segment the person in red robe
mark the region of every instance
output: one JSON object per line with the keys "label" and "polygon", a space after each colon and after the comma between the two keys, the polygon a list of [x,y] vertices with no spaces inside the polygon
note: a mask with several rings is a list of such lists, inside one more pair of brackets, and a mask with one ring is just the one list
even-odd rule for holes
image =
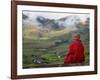
{"label": "person in red robe", "polygon": [[68,64],[79,63],[83,63],[85,60],[84,47],[81,40],[80,41],[80,36],[81,35],[78,34],[74,35],[73,40],[70,45],[69,48],[69,50],[67,54],[64,58],[64,64]]}

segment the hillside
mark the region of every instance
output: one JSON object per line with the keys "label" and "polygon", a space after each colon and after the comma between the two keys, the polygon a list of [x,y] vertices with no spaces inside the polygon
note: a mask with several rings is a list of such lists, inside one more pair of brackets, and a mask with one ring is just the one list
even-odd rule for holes
{"label": "hillside", "polygon": [[[72,36],[75,33],[79,33],[81,35],[81,39],[83,42],[85,47],[86,55],[86,63],[85,65],[89,64],[89,19],[88,17],[84,23],[83,24],[80,20],[76,22],[74,21],[78,19],[76,17],[68,16],[70,17],[61,18],[57,24],[57,25],[59,24],[60,25],[55,27],[57,28],[53,28],[54,26],[53,24],[58,21],[57,19],[57,21],[48,19],[46,20],[44,20],[44,24],[40,22],[45,18],[42,17],[38,23],[42,25],[37,26],[35,25],[28,25],[25,27],[23,27],[23,68],[27,68],[31,67],[47,65],[54,64],[63,64],[63,59],[66,54],[67,54],[68,46],[70,43],[72,39],[71,35]],[[70,22],[70,20],[73,20],[73,22],[70,26],[68,23],[65,27],[63,24],[63,28],[61,28],[60,20],[61,22],[62,20],[64,24],[65,24],[68,19],[68,22]]]}

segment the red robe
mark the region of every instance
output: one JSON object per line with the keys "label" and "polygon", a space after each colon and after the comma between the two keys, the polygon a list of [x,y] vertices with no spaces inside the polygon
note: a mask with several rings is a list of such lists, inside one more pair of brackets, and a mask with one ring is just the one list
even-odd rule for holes
{"label": "red robe", "polygon": [[82,40],[76,40],[74,41],[73,41],[69,47],[69,51],[67,55],[65,56],[64,61],[65,65],[67,63],[71,63],[69,64],[74,63],[80,63],[84,62],[85,58],[84,51],[84,47],[81,41]]}

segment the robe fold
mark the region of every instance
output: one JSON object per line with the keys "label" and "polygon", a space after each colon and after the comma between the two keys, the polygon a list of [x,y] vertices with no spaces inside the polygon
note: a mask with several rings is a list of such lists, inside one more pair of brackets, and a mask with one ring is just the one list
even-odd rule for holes
{"label": "robe fold", "polygon": [[64,57],[64,61],[65,65],[66,63],[70,64],[75,63],[80,63],[84,62],[85,58],[84,49],[84,47],[81,41],[81,40],[77,40],[73,41],[69,47],[69,49],[68,54]]}

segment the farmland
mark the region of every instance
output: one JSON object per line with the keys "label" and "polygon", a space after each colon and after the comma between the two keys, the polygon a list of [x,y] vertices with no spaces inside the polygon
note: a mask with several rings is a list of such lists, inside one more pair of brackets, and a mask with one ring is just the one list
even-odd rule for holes
{"label": "farmland", "polygon": [[[48,32],[44,33],[46,32],[41,32],[41,35],[38,30],[33,30],[32,27],[25,27],[23,30],[23,36],[24,34],[23,39],[23,68],[28,68],[40,66],[48,65],[52,64],[50,65],[59,64],[63,64],[63,60],[65,55],[66,55],[68,51],[68,47],[71,41],[71,38],[73,37],[71,37],[74,32],[74,31],[66,30],[66,29],[58,31],[52,31]],[[76,31],[79,32],[81,34],[82,38],[81,38],[83,42],[85,47],[86,61],[85,65],[89,64],[89,32],[87,28],[84,28],[81,30]],[[68,32],[69,31],[70,31],[71,32]],[[84,34],[86,35],[83,35]]]}

